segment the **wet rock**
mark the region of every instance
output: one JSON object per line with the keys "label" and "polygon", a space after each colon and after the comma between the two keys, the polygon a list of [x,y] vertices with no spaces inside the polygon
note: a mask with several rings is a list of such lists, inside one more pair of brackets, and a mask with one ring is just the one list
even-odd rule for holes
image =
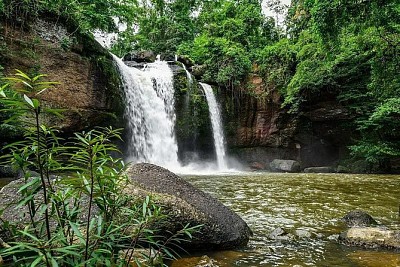
{"label": "wet rock", "polygon": [[393,230],[376,227],[353,227],[339,235],[339,242],[345,245],[350,246],[356,246],[368,248],[381,248],[396,249],[400,249],[400,230]]}
{"label": "wet rock", "polygon": [[251,230],[242,219],[219,201],[208,194],[201,191],[194,187],[183,179],[164,168],[154,165],[141,163],[129,167],[126,172],[131,182],[126,188],[126,193],[141,196],[150,194],[167,213],[167,221],[163,226],[165,231],[175,232],[184,225],[188,224],[193,225],[203,225],[199,233],[194,235],[193,239],[189,243],[181,244],[190,249],[228,249],[246,245],[251,234]]}
{"label": "wet rock", "polygon": [[295,235],[299,238],[309,238],[311,237],[311,233],[310,232],[306,230],[299,229],[295,231]]}
{"label": "wet rock", "polygon": [[127,66],[136,68],[141,69],[143,69],[146,65],[148,63],[143,62],[129,61],[124,61],[124,62]]}
{"label": "wet rock", "polygon": [[351,211],[344,216],[341,220],[345,222],[348,227],[358,227],[376,225],[377,223],[369,214],[363,211],[359,210],[354,210],[356,211]]}
{"label": "wet rock", "polygon": [[300,170],[300,165],[298,161],[292,160],[275,159],[270,163],[270,167],[272,171],[283,172],[299,172]]}
{"label": "wet rock", "polygon": [[289,240],[293,239],[293,235],[289,233],[285,230],[279,227],[275,229],[268,235],[269,240],[270,239],[277,240]]}
{"label": "wet rock", "polygon": [[206,255],[204,256],[202,256],[200,260],[194,267],[219,267],[219,266],[215,260],[211,258],[210,258]]}
{"label": "wet rock", "polygon": [[146,62],[148,63],[153,62],[156,60],[156,56],[153,51],[135,51],[129,53],[123,57],[123,61],[134,61],[138,63]]}
{"label": "wet rock", "polygon": [[324,167],[309,167],[304,169],[304,172],[307,173],[331,173],[335,172],[334,168],[333,167],[329,167],[328,166]]}
{"label": "wet rock", "polygon": [[10,166],[0,166],[0,178],[6,178],[17,177],[19,173],[19,172]]}

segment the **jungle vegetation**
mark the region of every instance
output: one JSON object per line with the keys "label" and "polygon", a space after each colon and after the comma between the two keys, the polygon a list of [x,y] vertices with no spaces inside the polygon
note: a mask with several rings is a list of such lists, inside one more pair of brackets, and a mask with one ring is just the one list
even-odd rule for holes
{"label": "jungle vegetation", "polygon": [[[285,106],[294,113],[298,112],[316,96],[329,94],[351,112],[352,121],[348,127],[357,131],[350,149],[353,156],[385,168],[389,161],[400,157],[400,66],[399,57],[400,23],[400,2],[392,0],[292,0],[284,23],[279,25],[271,18],[264,15],[261,0],[114,0],[110,1],[100,0],[46,0],[0,0],[1,19],[22,25],[44,14],[51,14],[59,17],[77,31],[89,33],[97,29],[107,32],[116,32],[120,23],[124,24],[124,30],[112,48],[113,52],[121,56],[131,50],[149,50],[166,55],[183,55],[205,68],[203,79],[214,82],[230,91],[239,91],[250,72],[258,72],[265,80],[282,94]],[[276,1],[265,1],[276,10],[283,10]]]}

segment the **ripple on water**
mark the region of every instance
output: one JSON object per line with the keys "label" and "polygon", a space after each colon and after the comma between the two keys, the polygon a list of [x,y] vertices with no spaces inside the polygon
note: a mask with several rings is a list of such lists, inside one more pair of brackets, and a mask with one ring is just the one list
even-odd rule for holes
{"label": "ripple on water", "polygon": [[[399,267],[396,256],[390,255],[384,265],[374,265],[376,256],[371,252],[367,251],[361,256],[362,260],[357,260],[357,255],[352,254],[353,250],[339,245],[330,237],[343,231],[343,223],[338,220],[349,211],[355,209],[362,209],[371,214],[376,220],[389,224],[397,222],[398,202],[398,188],[400,180],[400,176],[335,174],[270,174],[247,174],[232,176],[216,176],[186,177],[187,180],[202,190],[211,194],[240,215],[250,226],[254,234],[247,247],[235,254],[216,252],[206,253],[211,255],[223,266],[238,266],[242,267],[263,266],[309,266],[322,267],[329,266],[352,267],[356,266],[379,267]],[[273,240],[268,238],[269,232],[280,226],[295,237],[285,241]],[[299,229],[310,232],[310,237],[296,237],[296,233]]]}

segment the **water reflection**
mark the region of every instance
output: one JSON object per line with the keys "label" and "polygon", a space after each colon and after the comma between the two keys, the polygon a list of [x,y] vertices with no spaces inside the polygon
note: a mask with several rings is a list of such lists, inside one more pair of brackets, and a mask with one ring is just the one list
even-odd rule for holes
{"label": "water reflection", "polygon": [[[250,174],[237,176],[187,176],[186,179],[197,187],[211,194],[242,216],[254,232],[254,236],[244,250],[233,252],[212,252],[206,254],[219,261],[221,266],[239,266],[243,267],[258,266],[341,266],[345,267],[358,266],[390,267],[399,266],[400,256],[392,252],[386,261],[371,263],[380,255],[388,256],[387,252],[374,252],[362,251],[362,256],[358,256],[360,251],[338,245],[333,235],[345,229],[339,220],[349,211],[355,209],[361,209],[367,211],[379,222],[383,224],[398,224],[398,187],[400,180],[400,176],[366,175],[329,174]],[[281,227],[295,236],[293,240],[274,240],[268,238],[269,233],[277,227]],[[301,230],[302,235],[296,235],[295,230]],[[192,266],[177,262],[178,266]]]}

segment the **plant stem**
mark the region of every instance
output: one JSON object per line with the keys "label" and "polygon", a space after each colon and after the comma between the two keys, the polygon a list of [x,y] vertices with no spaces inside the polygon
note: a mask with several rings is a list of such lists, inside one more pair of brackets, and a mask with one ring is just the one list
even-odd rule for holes
{"label": "plant stem", "polygon": [[45,223],[48,241],[49,239],[50,241],[51,237],[48,207],[48,198],[47,193],[46,182],[44,177],[44,173],[43,166],[41,159],[40,133],[39,116],[39,111],[37,107],[34,111],[35,111],[36,126],[37,152],[37,158],[40,176],[43,192],[44,204],[46,205],[45,214]]}
{"label": "plant stem", "polygon": [[91,184],[90,188],[89,205],[88,215],[87,220],[86,235],[85,254],[85,262],[84,266],[86,267],[87,265],[88,254],[89,246],[89,241],[90,233],[89,235],[90,225],[90,221],[92,204],[93,200],[94,182],[93,162],[93,150],[90,144],[89,145],[89,152],[90,176]]}

